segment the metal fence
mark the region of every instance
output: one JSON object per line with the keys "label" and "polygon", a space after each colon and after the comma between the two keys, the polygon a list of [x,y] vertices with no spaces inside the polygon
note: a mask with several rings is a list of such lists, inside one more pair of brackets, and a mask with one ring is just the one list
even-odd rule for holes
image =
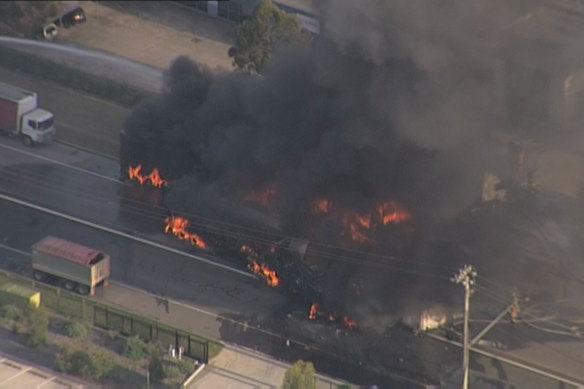
{"label": "metal fence", "polygon": [[0,281],[9,281],[34,287],[41,292],[41,306],[53,311],[91,323],[97,327],[118,332],[127,336],[135,335],[148,342],[158,342],[162,345],[173,345],[176,350],[183,346],[183,354],[207,365],[209,357],[209,342],[191,333],[159,323],[146,317],[130,313],[119,308],[90,299],[77,294],[12,273],[0,269]]}

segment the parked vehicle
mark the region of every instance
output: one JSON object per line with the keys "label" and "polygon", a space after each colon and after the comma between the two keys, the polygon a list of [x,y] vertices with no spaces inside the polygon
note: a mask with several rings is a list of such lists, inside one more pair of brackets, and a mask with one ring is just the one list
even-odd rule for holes
{"label": "parked vehicle", "polygon": [[54,23],[50,23],[38,28],[35,32],[34,36],[36,40],[52,41],[56,39],[59,33],[58,28]]}
{"label": "parked vehicle", "polygon": [[52,113],[38,107],[38,98],[36,93],[22,89],[21,88],[0,82],[0,130],[14,136],[21,136],[24,144],[29,147],[36,143],[48,143],[52,141],[56,131],[54,125],[54,118]]}
{"label": "parked vehicle", "polygon": [[107,286],[109,282],[110,270],[110,256],[98,250],[80,245],[63,239],[48,236],[32,246],[32,265],[34,272],[34,278],[39,281],[45,281],[58,283],[68,290],[75,290],[81,294],[94,295],[96,286],[100,285]]}
{"label": "parked vehicle", "polygon": [[84,12],[81,7],[77,7],[77,8],[65,13],[53,21],[56,26],[68,28],[78,24],[86,21],[86,17]]}

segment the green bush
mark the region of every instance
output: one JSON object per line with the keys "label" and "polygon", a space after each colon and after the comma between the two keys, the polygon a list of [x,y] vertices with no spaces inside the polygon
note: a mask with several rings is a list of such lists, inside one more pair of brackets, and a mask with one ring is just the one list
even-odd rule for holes
{"label": "green bush", "polygon": [[155,353],[151,356],[148,367],[150,379],[151,382],[155,384],[160,383],[165,377],[165,370],[162,364],[160,357]]}
{"label": "green bush", "polygon": [[82,323],[73,321],[74,322],[68,322],[65,326],[65,332],[68,337],[75,338],[84,338],[88,335],[88,330],[86,326]]}
{"label": "green bush", "polygon": [[85,377],[95,379],[99,379],[105,376],[112,370],[116,363],[115,356],[110,353],[101,350],[97,350],[89,354],[90,365],[81,373]]}
{"label": "green bush", "polygon": [[114,330],[108,330],[107,332],[107,336],[109,340],[116,340],[118,336],[118,332]]}
{"label": "green bush", "polygon": [[1,317],[6,319],[9,320],[18,320],[23,317],[23,313],[22,309],[16,306],[11,304],[8,304],[1,307],[0,313]]}
{"label": "green bush", "polygon": [[194,363],[187,360],[177,360],[176,362],[176,366],[182,374],[189,374],[193,372],[194,370]]}
{"label": "green bush", "polygon": [[100,379],[106,375],[112,370],[116,363],[115,356],[110,353],[100,350],[89,352],[79,349],[79,346],[73,345],[68,345],[56,354],[55,358],[55,362],[58,368],[65,373],[77,375],[87,378],[96,379]]}
{"label": "green bush", "polygon": [[33,307],[25,309],[24,313],[26,329],[27,343],[30,347],[37,348],[43,346],[46,344],[48,330],[49,320],[47,312],[40,308],[31,308]]}
{"label": "green bush", "polygon": [[164,376],[167,378],[175,378],[180,376],[183,374],[179,369],[177,366],[173,366],[171,365],[169,366],[165,366],[164,369]]}
{"label": "green bush", "polygon": [[285,373],[282,389],[316,389],[316,379],[314,365],[310,362],[306,362],[302,360],[298,360]]}
{"label": "green bush", "polygon": [[146,358],[150,354],[150,350],[149,346],[145,343],[137,336],[132,336],[127,339],[122,352],[122,355],[130,359],[135,360],[140,360]]}

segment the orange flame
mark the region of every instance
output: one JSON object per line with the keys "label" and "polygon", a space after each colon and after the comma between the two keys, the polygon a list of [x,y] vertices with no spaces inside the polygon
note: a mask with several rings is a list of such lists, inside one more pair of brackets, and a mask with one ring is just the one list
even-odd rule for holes
{"label": "orange flame", "polygon": [[395,202],[390,200],[377,205],[374,212],[369,212],[362,214],[352,211],[348,211],[343,214],[342,220],[344,227],[343,235],[348,235],[354,242],[361,243],[369,243],[373,242],[372,234],[379,225],[384,226],[393,223],[397,224],[408,220],[410,217],[409,213]]}
{"label": "orange flame", "polygon": [[318,303],[313,303],[310,307],[308,317],[309,320],[315,320],[316,318],[317,313],[318,309]]}
{"label": "orange flame", "polygon": [[349,212],[344,215],[343,220],[343,224],[345,228],[345,234],[348,234],[353,241],[360,243],[369,243],[373,240],[367,235],[371,226],[371,218],[370,214],[366,216],[362,216],[354,212]]}
{"label": "orange flame", "polygon": [[343,317],[343,322],[348,328],[352,329],[357,327],[357,322],[350,319],[346,316]]}
{"label": "orange flame", "polygon": [[331,209],[333,204],[331,200],[324,198],[320,198],[315,200],[311,203],[310,210],[312,214],[328,213]]}
{"label": "orange flame", "polygon": [[191,233],[187,231],[188,226],[190,225],[190,221],[186,218],[175,216],[170,216],[165,219],[165,233],[170,233],[182,240],[187,240],[193,245],[206,250],[207,246],[206,243],[196,234]]}
{"label": "orange flame", "polygon": [[260,204],[266,207],[270,207],[273,200],[277,193],[276,188],[271,186],[266,189],[262,191],[253,190],[248,194],[247,194],[243,200],[243,202],[252,202]]}
{"label": "orange flame", "polygon": [[256,252],[249,246],[244,244],[240,247],[240,251],[247,254],[253,254]]}
{"label": "orange flame", "polygon": [[147,175],[144,175],[141,173],[142,165],[140,164],[135,167],[130,166],[128,169],[128,175],[131,180],[135,179],[141,184],[143,184],[148,181],[149,181],[152,186],[157,187],[161,187],[166,185],[167,181],[161,178],[158,168],[154,168],[151,173]]}
{"label": "orange flame", "polygon": [[378,214],[383,225],[386,225],[390,223],[400,223],[409,219],[410,217],[409,213],[405,210],[399,206],[393,201],[388,201],[381,204],[377,207]]}
{"label": "orange flame", "polygon": [[255,261],[251,261],[247,267],[254,273],[262,277],[269,286],[274,287],[278,286],[280,282],[279,278],[277,277],[276,272],[265,265],[259,263]]}

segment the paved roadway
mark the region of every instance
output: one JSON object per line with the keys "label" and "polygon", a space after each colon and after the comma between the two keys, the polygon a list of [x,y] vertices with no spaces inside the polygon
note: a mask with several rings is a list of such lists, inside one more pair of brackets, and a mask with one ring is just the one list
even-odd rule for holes
{"label": "paved roadway", "polygon": [[125,119],[130,111],[123,107],[70,89],[64,88],[53,82],[47,81],[0,67],[0,81],[38,92],[40,106],[54,113],[57,127],[57,139],[64,140],[74,144],[116,157],[119,155],[119,133]]}

